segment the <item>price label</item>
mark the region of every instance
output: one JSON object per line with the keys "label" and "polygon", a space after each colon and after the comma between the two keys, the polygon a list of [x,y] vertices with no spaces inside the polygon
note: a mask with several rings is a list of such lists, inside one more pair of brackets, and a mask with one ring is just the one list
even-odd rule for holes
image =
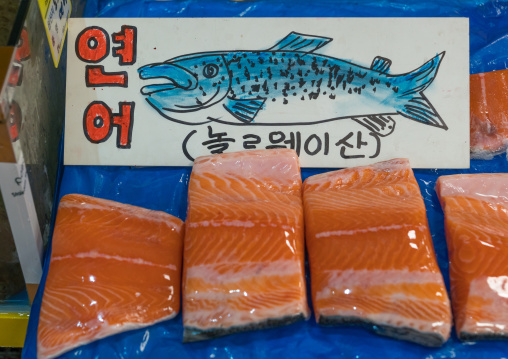
{"label": "price label", "polygon": [[71,11],[71,0],[38,0],[41,13],[46,31],[50,46],[51,51],[55,66],[58,67],[58,65],[62,51],[67,30],[68,21]]}

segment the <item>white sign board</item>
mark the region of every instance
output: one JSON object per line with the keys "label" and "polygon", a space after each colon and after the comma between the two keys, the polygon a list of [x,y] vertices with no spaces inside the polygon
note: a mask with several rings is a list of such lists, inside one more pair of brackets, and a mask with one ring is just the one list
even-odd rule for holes
{"label": "white sign board", "polygon": [[69,20],[65,144],[65,165],[82,165],[188,166],[197,156],[249,149],[287,147],[297,150],[303,167],[350,167],[398,157],[408,157],[415,168],[464,168],[469,166],[469,37],[468,20],[464,18],[231,18],[131,19],[77,18]]}

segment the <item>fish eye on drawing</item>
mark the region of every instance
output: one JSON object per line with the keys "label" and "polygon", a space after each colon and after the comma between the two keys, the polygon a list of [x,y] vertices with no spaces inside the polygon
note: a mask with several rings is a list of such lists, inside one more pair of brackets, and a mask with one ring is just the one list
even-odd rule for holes
{"label": "fish eye on drawing", "polygon": [[[141,80],[158,82],[142,87],[141,93],[149,104],[162,116],[173,121],[190,125],[196,125],[213,121],[233,125],[306,125],[339,120],[353,120],[380,136],[387,136],[395,130],[395,120],[409,120],[444,130],[449,128],[424,93],[436,77],[445,52],[436,54],[423,64],[419,63],[413,71],[396,75],[390,72],[391,60],[380,56],[375,57],[369,66],[358,65],[352,61],[319,54],[318,50],[331,42],[331,38],[303,34],[292,32],[273,46],[263,50],[218,51],[183,55],[164,62],[145,65],[138,70]],[[269,115],[271,110],[277,113],[296,111],[293,118],[300,114],[303,105],[318,109],[323,118],[301,119],[297,122],[279,122]],[[222,108],[224,115],[218,118],[211,117],[206,110],[212,107]],[[197,112],[191,118],[177,115],[186,112]]]}
{"label": "fish eye on drawing", "polygon": [[215,64],[208,64],[204,66],[203,71],[203,76],[205,76],[207,78],[213,78],[217,76],[219,72],[219,66]]}

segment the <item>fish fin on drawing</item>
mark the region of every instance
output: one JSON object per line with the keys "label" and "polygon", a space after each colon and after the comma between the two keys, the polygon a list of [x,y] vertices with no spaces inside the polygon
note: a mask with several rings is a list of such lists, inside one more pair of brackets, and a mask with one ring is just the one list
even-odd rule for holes
{"label": "fish fin on drawing", "polygon": [[265,98],[239,99],[233,99],[228,97],[223,105],[225,109],[241,122],[248,123],[253,122],[258,112],[262,109],[263,105],[266,100]]}
{"label": "fish fin on drawing", "polygon": [[384,137],[388,136],[394,131],[396,122],[388,115],[378,114],[380,115],[373,115],[357,117],[351,118],[358,123],[365,127],[379,136]]}
{"label": "fish fin on drawing", "polygon": [[331,38],[315,36],[311,35],[307,35],[294,32],[292,32],[281,40],[275,45],[267,50],[270,51],[279,51],[283,50],[290,51],[297,51],[310,53],[315,51],[332,41]]}
{"label": "fish fin on drawing", "polygon": [[382,57],[379,56],[375,57],[371,65],[371,69],[382,73],[387,73],[390,68],[392,61],[389,59]]}
{"label": "fish fin on drawing", "polygon": [[427,98],[422,94],[409,98],[406,102],[402,107],[398,108],[398,113],[403,116],[412,120],[428,125],[440,128],[447,130],[448,128],[446,124],[435,109]]}
{"label": "fish fin on drawing", "polygon": [[407,74],[401,76],[400,87],[398,91],[399,105],[396,111],[401,115],[412,120],[428,125],[448,130],[447,126],[436,110],[425,96],[423,92],[433,81],[437,74],[441,62],[446,52],[442,52],[417,69]]}

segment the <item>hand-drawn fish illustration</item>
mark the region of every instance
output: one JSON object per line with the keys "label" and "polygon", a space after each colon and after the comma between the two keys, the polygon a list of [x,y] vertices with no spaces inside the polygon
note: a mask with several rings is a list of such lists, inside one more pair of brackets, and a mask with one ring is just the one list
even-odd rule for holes
{"label": "hand-drawn fish illustration", "polygon": [[[236,125],[280,125],[311,124],[348,118],[356,121],[381,136],[386,136],[393,132],[395,123],[391,116],[398,114],[417,122],[447,130],[447,126],[423,92],[434,81],[445,52],[440,53],[414,71],[397,75],[388,74],[392,60],[379,56],[374,58],[370,68],[357,65],[347,61],[314,53],[330,42],[331,38],[313,36],[292,32],[273,47],[260,51],[224,51],[197,53],[176,57],[165,62],[146,65],[137,70],[141,79],[160,82],[142,87],[141,94],[145,96],[148,103],[167,119],[186,124],[200,124],[212,121]],[[269,111],[272,103],[281,102],[289,107],[296,102],[318,100],[329,110],[323,111],[321,105],[317,113],[325,117],[306,122],[280,123],[263,123],[255,119],[261,111]],[[232,115],[227,118],[215,118],[208,116],[205,122],[197,120],[190,121],[178,119],[178,113],[199,111],[221,104]]]}

